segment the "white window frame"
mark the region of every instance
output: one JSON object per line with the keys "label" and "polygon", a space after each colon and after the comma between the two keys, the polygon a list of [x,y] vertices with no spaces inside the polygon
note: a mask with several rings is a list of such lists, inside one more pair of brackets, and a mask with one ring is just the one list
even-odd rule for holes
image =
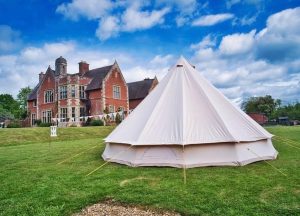
{"label": "white window frame", "polygon": [[60,109],[60,122],[67,122],[68,114],[68,108],[64,107],[63,107],[61,108]]}
{"label": "white window frame", "polygon": [[50,110],[44,110],[46,111],[42,111],[42,122],[45,123],[51,123],[52,115],[52,111]]}
{"label": "white window frame", "polygon": [[33,126],[37,123],[35,122],[36,120],[36,113],[32,113],[31,116],[31,125]]}
{"label": "white window frame", "polygon": [[85,99],[86,98],[85,89],[86,89],[84,85],[80,85],[79,88],[79,98],[81,99]]}
{"label": "white window frame", "polygon": [[68,97],[68,90],[67,85],[62,85],[64,86],[59,86],[59,99],[67,99]]}
{"label": "white window frame", "polygon": [[113,85],[113,98],[116,99],[121,99],[121,90],[120,86],[116,85]]}
{"label": "white window frame", "polygon": [[33,107],[37,107],[37,100],[33,100]]}
{"label": "white window frame", "polygon": [[45,91],[44,92],[44,103],[53,103],[54,101],[54,93],[53,89],[49,89]]}
{"label": "white window frame", "polygon": [[77,86],[73,85],[71,87],[71,96],[72,98],[76,98],[76,87]]}

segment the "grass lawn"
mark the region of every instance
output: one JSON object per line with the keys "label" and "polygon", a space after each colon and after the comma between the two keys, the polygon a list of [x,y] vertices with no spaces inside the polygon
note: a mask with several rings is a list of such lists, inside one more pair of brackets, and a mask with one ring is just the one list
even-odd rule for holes
{"label": "grass lawn", "polygon": [[[286,177],[265,162],[254,163],[243,167],[215,167],[195,168],[187,170],[187,184],[183,185],[182,169],[172,168],[133,168],[122,165],[110,163],[86,178],[88,173],[104,163],[101,157],[104,146],[102,139],[111,131],[112,127],[88,127],[86,128],[59,128],[58,138],[53,138],[50,143],[49,128],[0,129],[0,215],[69,215],[78,211],[88,205],[107,199],[113,199],[126,204],[142,205],[169,210],[174,210],[184,215],[300,215],[300,127],[271,127],[267,128],[271,133],[278,135],[273,142],[279,153],[278,159],[269,163],[287,175]],[[83,151],[83,153],[61,164],[58,163]]]}

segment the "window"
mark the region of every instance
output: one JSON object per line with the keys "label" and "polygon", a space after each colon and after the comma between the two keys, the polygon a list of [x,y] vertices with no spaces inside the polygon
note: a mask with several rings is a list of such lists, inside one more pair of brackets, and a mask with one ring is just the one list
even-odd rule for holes
{"label": "window", "polygon": [[120,99],[120,86],[113,86],[113,98],[116,99]]}
{"label": "window", "polygon": [[85,86],[79,86],[79,93],[80,99],[85,99]]}
{"label": "window", "polygon": [[82,118],[86,116],[86,111],[85,107],[80,107],[80,121],[81,121],[85,120]]}
{"label": "window", "polygon": [[48,111],[43,111],[42,114],[42,122],[45,123],[51,123],[52,113],[51,111],[47,110]]}
{"label": "window", "polygon": [[66,122],[67,120],[68,113],[67,108],[61,108],[60,111],[60,118],[61,122]]}
{"label": "window", "polygon": [[31,124],[33,127],[36,123],[36,115],[37,114],[33,113],[31,115]]}
{"label": "window", "polygon": [[75,109],[76,111],[75,107],[72,107],[72,118],[76,119],[75,118],[76,114],[75,116]]}
{"label": "window", "polygon": [[76,90],[75,85],[72,85],[71,88],[71,97],[74,98],[76,97]]}
{"label": "window", "polygon": [[67,97],[67,86],[60,86],[59,89],[59,98],[62,99],[66,99]]}
{"label": "window", "polygon": [[44,92],[44,102],[47,103],[52,103],[54,98],[53,90],[48,90]]}
{"label": "window", "polygon": [[35,99],[33,102],[33,107],[36,107],[37,105],[37,101]]}
{"label": "window", "polygon": [[109,105],[109,113],[114,113],[115,109],[114,111],[114,106],[113,105]]}

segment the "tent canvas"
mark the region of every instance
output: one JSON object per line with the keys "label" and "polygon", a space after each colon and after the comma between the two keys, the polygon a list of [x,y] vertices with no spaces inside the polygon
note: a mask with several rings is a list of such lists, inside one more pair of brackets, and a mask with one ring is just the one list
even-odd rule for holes
{"label": "tent canvas", "polygon": [[124,121],[105,139],[106,147],[102,156],[106,160],[134,166],[161,166],[184,167],[211,166],[227,165],[231,166],[244,165],[256,161],[276,158],[277,152],[273,146],[271,139],[272,135],[241,110],[230,102],[225,96],[212,85],[190,64],[181,56],[176,64],[172,67],[164,78],[156,87]]}

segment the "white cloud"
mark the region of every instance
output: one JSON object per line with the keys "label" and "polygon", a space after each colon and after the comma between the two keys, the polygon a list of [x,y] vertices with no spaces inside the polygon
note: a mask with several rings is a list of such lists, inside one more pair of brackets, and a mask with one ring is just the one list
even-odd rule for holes
{"label": "white cloud", "polygon": [[109,38],[117,36],[120,30],[120,26],[119,25],[120,21],[117,17],[111,16],[104,18],[99,21],[99,25],[96,31],[96,36],[101,40],[105,40]]}
{"label": "white cloud", "polygon": [[150,3],[147,1],[123,1],[101,0],[74,0],[69,3],[63,3],[57,7],[56,12],[62,14],[66,18],[75,21],[82,17],[84,17],[91,20],[95,20],[99,23],[95,33],[97,37],[101,40],[106,40],[112,37],[118,36],[120,32],[132,32],[140,30],[152,28],[154,26],[164,23],[164,16],[170,11],[170,7],[165,7],[158,9],[147,10],[143,9]]}
{"label": "white cloud", "polygon": [[208,2],[203,3],[203,4],[199,2],[196,0],[157,0],[156,3],[157,5],[161,6],[165,6],[171,8],[178,14],[175,18],[175,21],[178,27],[182,26],[188,23],[194,15],[196,11],[199,11],[207,7],[208,3]]}
{"label": "white cloud", "polygon": [[18,60],[24,62],[22,63],[35,62],[42,62],[48,59],[55,58],[62,55],[65,55],[74,51],[75,47],[75,43],[74,42],[66,41],[68,42],[50,43],[46,43],[41,47],[27,47],[22,50],[19,56]]}
{"label": "white cloud", "polygon": [[202,16],[198,18],[192,22],[192,26],[212,26],[217,24],[228,20],[234,18],[234,15],[230,13],[221,13],[223,14],[218,14],[208,15]]}
{"label": "white cloud", "polygon": [[255,42],[254,37],[256,31],[254,30],[253,30],[250,32],[245,34],[243,33],[238,33],[230,35],[228,35],[222,38],[219,49],[220,49],[221,53],[225,55],[234,55],[246,53],[250,51],[253,47]]}
{"label": "white cloud", "polygon": [[190,49],[198,49],[203,48],[214,47],[216,44],[216,38],[215,38],[210,34],[209,34],[205,36],[200,42],[196,44],[192,44],[190,47],[192,48]]}
{"label": "white cloud", "polygon": [[251,96],[261,96],[269,94],[275,98],[279,98],[285,101],[291,101],[300,100],[300,52],[300,41],[299,36],[300,30],[300,24],[295,20],[299,20],[299,8],[284,10],[269,17],[265,29],[257,33],[253,30],[247,33],[238,33],[223,36],[219,45],[217,46],[210,42],[209,36],[206,36],[203,40],[196,44],[192,44],[191,48],[194,52],[192,60],[196,67],[202,74],[222,91],[225,95],[238,104],[244,99]]}
{"label": "white cloud", "polygon": [[227,0],[226,3],[226,7],[229,8],[230,8],[234,5],[240,3],[241,0]]}
{"label": "white cloud", "polygon": [[89,19],[97,19],[102,17],[108,13],[114,6],[113,2],[109,0],[73,0],[72,2],[68,3],[63,3],[57,7],[56,12],[61,14],[65,16],[67,18],[73,20],[77,20],[81,17],[85,17]]}
{"label": "white cloud", "polygon": [[132,6],[132,7],[127,8],[122,17],[123,24],[122,29],[124,31],[133,31],[137,30],[146,29],[153,27],[154,25],[161,24],[164,22],[164,15],[168,13],[171,10],[168,8],[164,8],[160,10],[145,11],[141,11],[140,8]]}
{"label": "white cloud", "polygon": [[100,50],[81,47],[76,43],[72,41],[61,41],[63,42],[51,43],[46,43],[40,47],[34,46],[26,47],[18,53],[13,55],[0,55],[0,92],[10,93],[16,96],[20,88],[28,86],[34,87],[38,82],[38,75],[41,71],[45,72],[49,64],[53,70],[55,67],[55,59],[62,55],[66,59],[68,64],[67,69],[68,73],[78,73],[78,62],[84,60],[90,64],[90,69],[104,66],[112,64],[116,58],[127,82],[145,79],[147,77],[152,78],[156,76],[160,79],[166,74],[171,64],[174,60],[172,55],[154,55],[152,58],[139,60],[139,56],[132,56],[126,52],[121,52],[117,50],[113,51],[109,50]]}
{"label": "white cloud", "polygon": [[239,4],[243,4],[252,5],[256,7],[258,9],[260,9],[264,7],[265,1],[259,0],[242,0],[244,1],[238,0],[227,0],[226,2],[226,6],[229,10],[232,6]]}
{"label": "white cloud", "polygon": [[19,47],[21,44],[20,32],[13,29],[9,26],[5,25],[0,25],[0,53],[3,52],[7,52],[12,51]]}
{"label": "white cloud", "polygon": [[170,8],[164,8],[160,10],[144,11],[140,8],[142,6],[138,4],[133,4],[125,10],[121,17],[111,16],[100,20],[98,28],[96,31],[96,36],[101,40],[105,40],[111,37],[115,37],[121,32],[133,32],[139,30],[148,29],[156,25],[162,24],[164,21],[164,16],[169,12]]}
{"label": "white cloud", "polygon": [[164,67],[169,66],[173,63],[174,63],[175,60],[173,55],[169,54],[164,56],[162,55],[157,55],[150,61],[149,66],[153,67],[153,68],[157,67],[159,68],[163,66]]}
{"label": "white cloud", "polygon": [[257,50],[256,54],[258,58],[262,58],[274,62],[294,59],[300,56],[300,7],[296,7],[298,8],[284,10],[280,12],[274,14],[269,17],[267,21],[267,25],[265,29],[261,30],[256,36],[257,44]]}
{"label": "white cloud", "polygon": [[159,5],[166,5],[170,7],[174,7],[183,14],[193,13],[197,8],[198,5],[197,0],[158,0],[155,2]]}

